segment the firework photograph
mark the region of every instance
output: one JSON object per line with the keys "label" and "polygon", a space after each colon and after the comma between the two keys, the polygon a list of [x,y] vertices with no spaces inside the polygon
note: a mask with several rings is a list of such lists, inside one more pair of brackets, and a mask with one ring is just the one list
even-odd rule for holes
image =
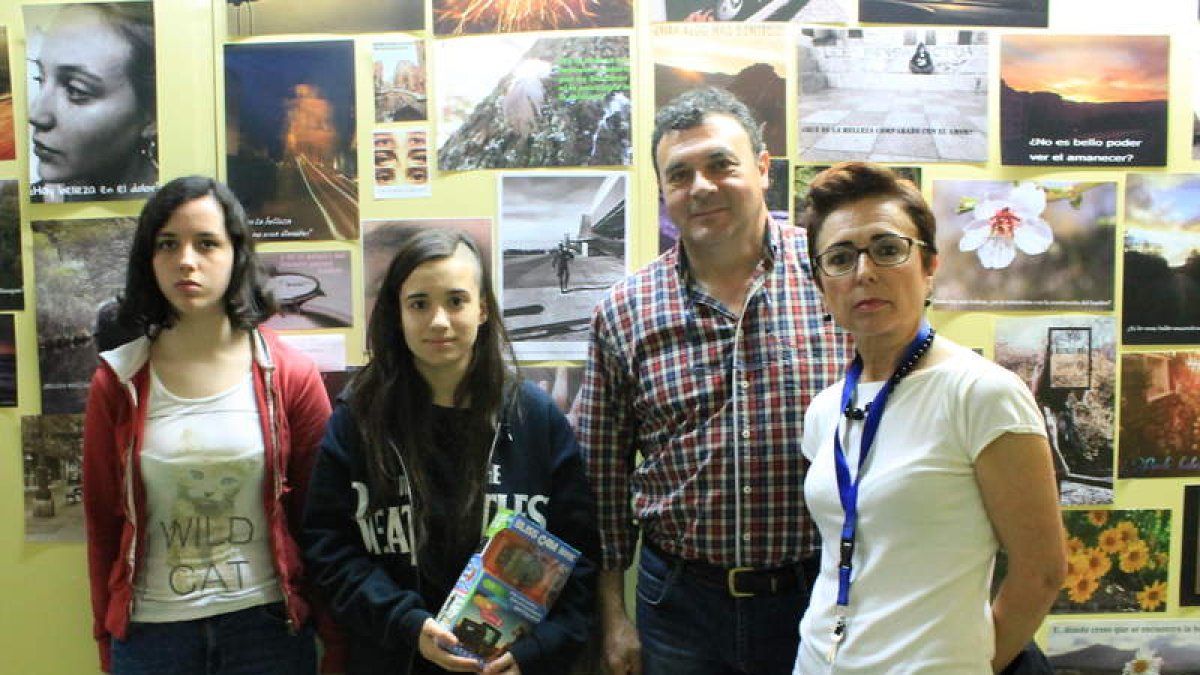
{"label": "firework photograph", "polygon": [[438,80],[438,166],[441,171],[462,171],[478,169],[605,166],[626,166],[632,161],[629,41],[628,36],[550,37],[516,36],[487,36],[437,41]]}
{"label": "firework photograph", "polygon": [[1067,166],[1164,166],[1166,161],[1169,78],[1169,40],[1168,36],[1070,35],[1013,34],[1004,36],[1001,43],[1000,123],[1002,163],[1008,165]]}
{"label": "firework photograph", "polygon": [[332,328],[348,328],[352,326],[352,278],[349,251],[262,251],[258,256],[267,276],[267,287],[274,295],[279,310],[264,325],[278,331]]}
{"label": "firework photograph", "polygon": [[484,261],[485,272],[491,276],[493,268],[492,221],[486,218],[440,218],[436,219],[378,220],[363,221],[364,230],[362,242],[363,256],[363,286],[365,294],[365,318],[368,326],[378,295],[378,291],[389,264],[402,243],[413,231],[426,228],[443,228],[459,230],[470,236],[479,248]]}
{"label": "firework photograph", "polygon": [[1108,311],[1113,308],[1115,280],[1116,184],[1111,182],[1023,181],[959,181],[934,180],[931,206],[938,223],[937,246],[941,262],[934,287],[933,301],[936,308],[954,311],[1051,310]]}
{"label": "firework photograph", "polygon": [[633,24],[633,0],[432,0],[434,19],[434,31],[436,36],[607,28],[629,28]]}
{"label": "firework photograph", "polygon": [[759,23],[764,22],[795,22],[845,24],[849,19],[848,0],[653,0],[650,4],[653,22],[683,22],[687,23],[730,22]]}
{"label": "firework photograph", "polygon": [[425,41],[411,38],[406,40],[375,43],[373,47],[373,77],[375,108],[375,121],[379,123],[393,122],[423,121],[428,119],[427,100]]}
{"label": "firework photograph", "polygon": [[18,184],[16,180],[0,180],[0,310],[24,310],[24,297],[21,247],[20,208],[18,194]]}
{"label": "firework photograph", "polygon": [[1200,352],[1193,351],[1123,354],[1121,362],[1122,384],[1118,478],[1138,478],[1200,476]]}
{"label": "firework photograph", "polygon": [[225,44],[226,167],[229,184],[244,205],[254,237],[261,240],[353,240],[358,238],[358,200],[355,134],[354,45],[349,39],[331,41],[242,44]]}
{"label": "firework photograph", "polygon": [[21,433],[24,485],[33,487],[24,490],[25,540],[33,542],[83,542],[85,529],[82,501],[82,452],[83,414],[22,415],[20,423]]}
{"label": "firework photograph", "polygon": [[797,119],[799,126],[799,158],[804,161],[827,162],[846,160],[907,163],[953,162],[985,162],[988,157],[988,91],[990,83],[987,32],[976,31],[881,28],[852,30],[807,28],[801,31],[797,45],[799,84]]}
{"label": "firework photograph", "polygon": [[1056,673],[1083,675],[1180,675],[1200,672],[1200,621],[1183,619],[1126,621],[1122,620],[1049,621],[1045,652]]}
{"label": "firework photograph", "polygon": [[1149,174],[1129,173],[1126,179],[1124,237],[1123,331],[1125,343],[1145,345],[1192,344],[1200,342],[1200,203],[1200,174]]}
{"label": "firework photograph", "polygon": [[7,27],[0,26],[0,161],[15,159],[15,132],[13,110],[11,75],[8,53]]}
{"label": "firework photograph", "polygon": [[1171,511],[1167,510],[1117,510],[1095,509],[1063,511],[1062,515],[1067,541],[1068,569],[1059,596],[1051,609],[1051,614],[1119,612],[1165,612],[1169,563]]}
{"label": "firework photograph", "polygon": [[653,43],[655,108],[659,108],[683,92],[700,86],[714,86],[728,90],[748,106],[763,129],[763,139],[770,155],[783,157],[787,154],[786,95],[786,39],[783,27],[709,24],[703,26],[655,25]]}
{"label": "firework photograph", "polygon": [[626,173],[501,175],[498,229],[502,259],[501,289],[504,320],[519,359],[585,359],[592,310],[612,284],[625,277],[627,256],[627,177]]}
{"label": "firework photograph", "polygon": [[125,286],[128,255],[136,223],[134,217],[35,221],[31,223],[36,297],[36,319],[42,412],[48,414],[83,412],[92,375],[98,363],[98,353],[114,348],[135,337],[137,333],[118,323],[116,319],[120,296]]}
{"label": "firework photograph", "polygon": [[306,33],[364,33],[425,30],[425,3],[419,0],[304,0],[302,11],[295,0],[229,0],[226,10],[228,36],[232,38],[268,35]]}
{"label": "firework photograph", "polygon": [[858,0],[859,21],[875,23],[1024,27],[1048,27],[1048,0],[979,0],[971,2],[957,2],[953,0]]}
{"label": "firework photograph", "polygon": [[1061,503],[1065,505],[1108,504],[1113,502],[1113,465],[1115,417],[1116,321],[1111,315],[1071,314],[1056,316],[999,317],[995,324],[994,362],[1016,373],[1033,393],[1045,420],[1048,440],[1051,448]]}

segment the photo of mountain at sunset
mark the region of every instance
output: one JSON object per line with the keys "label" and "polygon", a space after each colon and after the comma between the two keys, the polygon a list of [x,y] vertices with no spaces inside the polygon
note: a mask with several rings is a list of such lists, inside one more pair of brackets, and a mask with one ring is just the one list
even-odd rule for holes
{"label": "photo of mountain at sunset", "polygon": [[1166,160],[1169,63],[1169,40],[1164,36],[1025,35],[1005,35],[1001,45],[1001,135],[1002,163],[1010,165],[1104,166],[1165,166]]}

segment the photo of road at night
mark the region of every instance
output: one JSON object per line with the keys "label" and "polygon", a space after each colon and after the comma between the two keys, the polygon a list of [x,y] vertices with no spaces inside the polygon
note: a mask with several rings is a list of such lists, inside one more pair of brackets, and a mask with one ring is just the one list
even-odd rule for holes
{"label": "photo of road at night", "polygon": [[255,237],[262,240],[354,240],[358,238],[358,190],[354,142],[355,130],[353,42],[345,40],[318,42],[266,44],[234,44],[225,46],[227,169],[228,182],[244,205]]}

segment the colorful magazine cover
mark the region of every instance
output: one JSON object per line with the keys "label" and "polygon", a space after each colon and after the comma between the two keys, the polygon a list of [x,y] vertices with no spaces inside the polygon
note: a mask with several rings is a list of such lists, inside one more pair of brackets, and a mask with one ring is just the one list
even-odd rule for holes
{"label": "colorful magazine cover", "polygon": [[479,551],[472,556],[437,616],[437,620],[456,634],[460,644],[447,648],[457,655],[489,661],[505,653],[510,645],[525,635],[545,617],[569,576],[580,554],[577,550],[556,537],[530,518],[502,509],[497,514],[485,533],[485,539]]}

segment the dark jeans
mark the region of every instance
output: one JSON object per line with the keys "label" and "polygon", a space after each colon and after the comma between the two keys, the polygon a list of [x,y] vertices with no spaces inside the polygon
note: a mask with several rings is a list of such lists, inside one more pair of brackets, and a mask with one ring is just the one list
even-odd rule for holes
{"label": "dark jeans", "polygon": [[638,630],[642,648],[644,675],[791,675],[799,642],[798,624],[809,600],[811,584],[817,571],[816,559],[806,567],[803,581],[797,589],[775,595],[744,598],[732,598],[725,588],[689,575],[682,563],[668,561],[643,546],[638,574],[636,613]]}
{"label": "dark jeans", "polygon": [[196,620],[162,623],[130,623],[126,640],[112,639],[112,675],[315,675],[317,671],[315,642],[311,627],[304,627],[295,634],[289,634],[282,603],[274,603]]}

